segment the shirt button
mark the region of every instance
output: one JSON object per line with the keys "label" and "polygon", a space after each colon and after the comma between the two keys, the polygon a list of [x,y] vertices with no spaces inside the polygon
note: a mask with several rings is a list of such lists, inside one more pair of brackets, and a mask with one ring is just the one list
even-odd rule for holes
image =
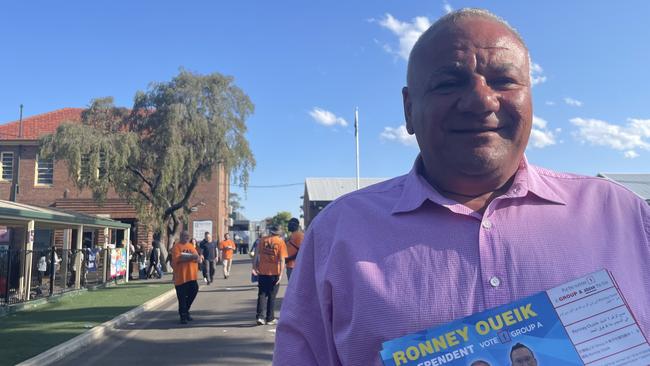
{"label": "shirt button", "polygon": [[490,229],[492,227],[492,223],[487,219],[484,219],[482,222],[482,224],[483,228],[488,229]]}
{"label": "shirt button", "polygon": [[499,286],[500,284],[500,279],[498,277],[494,276],[490,278],[490,285],[495,288]]}

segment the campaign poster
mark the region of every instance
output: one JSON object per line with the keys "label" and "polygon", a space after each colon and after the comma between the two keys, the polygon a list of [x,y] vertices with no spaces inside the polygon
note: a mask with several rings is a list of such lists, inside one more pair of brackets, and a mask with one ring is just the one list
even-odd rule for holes
{"label": "campaign poster", "polygon": [[88,272],[96,272],[97,270],[97,261],[99,257],[100,249],[98,248],[90,248],[92,249],[87,249],[86,258],[86,268]]}
{"label": "campaign poster", "polygon": [[609,272],[602,270],[541,293],[440,326],[407,335],[384,343],[380,356],[385,366],[477,366],[531,364],[560,366],[579,365],[602,366],[625,366],[650,365],[650,346]]}
{"label": "campaign poster", "polygon": [[126,276],[126,248],[117,248],[115,249],[111,249],[110,273],[110,277],[114,278],[118,276]]}
{"label": "campaign poster", "polygon": [[194,221],[193,224],[193,238],[197,240],[197,242],[199,242],[204,239],[205,232],[209,232],[212,236],[213,232],[213,224],[211,220],[206,220],[202,221]]}
{"label": "campaign poster", "polygon": [[540,365],[572,366],[583,364],[575,348],[571,342],[550,301],[545,293],[539,294],[438,327],[416,333],[385,343],[381,355],[385,365],[398,366],[411,366],[466,365],[477,364],[482,366],[489,365],[512,365],[511,353],[533,356]]}

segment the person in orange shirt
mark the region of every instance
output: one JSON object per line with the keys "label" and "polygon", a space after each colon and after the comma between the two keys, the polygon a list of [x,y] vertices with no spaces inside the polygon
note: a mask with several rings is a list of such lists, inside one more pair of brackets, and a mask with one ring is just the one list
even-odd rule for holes
{"label": "person in orange shirt", "polygon": [[173,274],[174,281],[179,307],[180,323],[185,324],[189,321],[193,320],[189,312],[192,304],[198,292],[197,274],[198,268],[196,264],[200,262],[200,258],[194,246],[190,241],[190,236],[188,231],[182,231],[180,235],[180,241],[174,244],[171,251]]}
{"label": "person in orange shirt", "polygon": [[274,312],[275,301],[285,264],[285,259],[288,257],[286,244],[280,236],[280,231],[277,226],[271,225],[268,229],[270,235],[260,239],[253,262],[253,271],[258,277],[257,323],[258,325],[267,324],[276,324]]}
{"label": "person in orange shirt", "polygon": [[224,234],[224,241],[219,243],[219,248],[221,251],[221,256],[223,264],[223,269],[224,279],[227,279],[229,277],[231,269],[233,255],[236,248],[236,244],[230,239],[229,233]]}
{"label": "person in orange shirt", "polygon": [[300,227],[299,219],[295,218],[291,218],[288,223],[288,230],[290,233],[287,243],[287,250],[288,256],[286,260],[286,271],[288,280],[290,280],[291,275],[292,271],[295,266],[296,258],[298,254],[299,249],[304,237],[304,234]]}

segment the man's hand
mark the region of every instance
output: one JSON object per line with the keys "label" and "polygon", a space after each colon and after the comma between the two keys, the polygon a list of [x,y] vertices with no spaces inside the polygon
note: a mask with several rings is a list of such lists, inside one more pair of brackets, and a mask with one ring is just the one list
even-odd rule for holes
{"label": "man's hand", "polygon": [[282,279],[282,276],[279,276],[278,279],[275,284],[277,286],[279,286]]}

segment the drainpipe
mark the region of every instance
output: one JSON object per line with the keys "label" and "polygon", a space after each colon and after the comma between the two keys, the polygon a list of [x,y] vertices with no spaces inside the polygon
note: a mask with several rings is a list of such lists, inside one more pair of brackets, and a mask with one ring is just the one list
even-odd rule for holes
{"label": "drainpipe", "polygon": [[[17,197],[19,193],[20,171],[20,165],[22,149],[22,146],[19,144],[17,148],[17,155],[15,159],[16,165],[16,173],[14,178],[14,182],[10,200],[17,203]],[[23,120],[22,122],[23,114],[23,104],[20,104],[19,132],[18,138],[21,139],[23,138]]]}

